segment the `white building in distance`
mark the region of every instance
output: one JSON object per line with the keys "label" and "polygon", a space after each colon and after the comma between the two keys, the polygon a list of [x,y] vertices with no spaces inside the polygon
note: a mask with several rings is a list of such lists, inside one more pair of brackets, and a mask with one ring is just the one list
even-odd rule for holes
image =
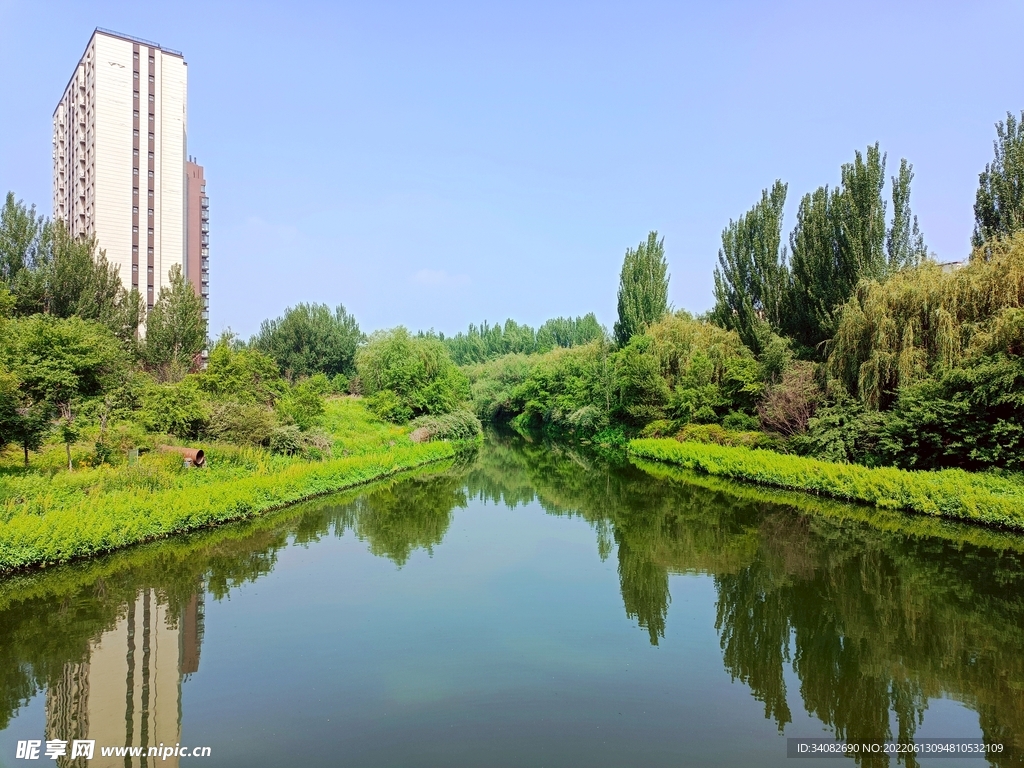
{"label": "white building in distance", "polygon": [[175,264],[198,284],[195,275],[188,275],[188,184],[186,177],[187,149],[187,65],[181,53],[144,40],[96,28],[53,115],[53,218],[63,221],[74,236],[94,236],[111,265],[117,266],[125,288],[136,287],[151,309]]}

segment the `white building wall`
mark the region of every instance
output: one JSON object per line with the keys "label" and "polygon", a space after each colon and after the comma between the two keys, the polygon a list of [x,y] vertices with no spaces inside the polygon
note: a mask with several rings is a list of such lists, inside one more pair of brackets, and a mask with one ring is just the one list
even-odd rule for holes
{"label": "white building wall", "polygon": [[96,83],[95,88],[95,200],[92,218],[99,248],[105,252],[109,263],[118,267],[122,283],[130,290],[132,283],[132,236],[133,178],[132,174],[133,88],[132,45],[129,41],[97,34],[94,38]]}
{"label": "white building wall", "polygon": [[156,293],[168,283],[170,268],[176,264],[185,269],[185,191],[187,100],[187,66],[181,57],[164,54],[156,56],[157,102],[157,193],[159,200],[156,240],[158,247],[156,266]]}
{"label": "white building wall", "polygon": [[[138,206],[138,286],[144,300],[147,296],[148,230],[153,228],[153,303],[159,298],[160,289],[168,285],[170,269],[177,263],[184,270],[186,251],[187,66],[182,57],[149,45],[97,30],[90,41],[53,116],[54,217],[65,222],[74,235],[94,235],[127,289],[132,287],[132,230],[133,207]],[[148,198],[149,92],[154,94],[154,176],[152,204]],[[140,92],[138,177],[133,176],[133,96],[136,86]],[[134,45],[139,45],[139,83],[133,82]],[[148,58],[154,56],[154,83],[150,86]],[[140,189],[137,200],[133,195],[133,187]],[[150,207],[155,211],[151,220],[147,214]]]}

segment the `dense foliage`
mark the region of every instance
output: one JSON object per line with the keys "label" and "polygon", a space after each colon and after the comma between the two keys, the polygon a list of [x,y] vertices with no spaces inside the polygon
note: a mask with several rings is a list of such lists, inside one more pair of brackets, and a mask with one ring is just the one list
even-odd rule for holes
{"label": "dense foliage", "polygon": [[979,174],[979,186],[974,207],[975,221],[973,244],[979,247],[991,241],[1011,235],[1024,229],[1024,110],[1019,120],[1009,111],[1005,123],[1000,122],[996,124],[997,138],[994,144],[994,160]]}
{"label": "dense foliage", "polygon": [[358,353],[356,363],[360,387],[368,399],[372,410],[385,420],[400,423],[424,414],[436,415],[452,412],[468,397],[469,390],[467,378],[453,362],[444,343],[435,338],[413,336],[403,326],[394,329],[373,333]]}
{"label": "dense foliage", "polygon": [[556,433],[590,437],[609,429],[638,428],[656,422],[677,429],[691,422],[705,423],[746,416],[745,425],[751,422],[762,385],[763,369],[736,334],[682,312],[664,316],[619,350],[603,340],[570,349],[556,349],[542,355],[513,355],[468,368],[475,410],[483,419],[510,423],[519,429],[540,428]]}
{"label": "dense foliage", "polygon": [[631,338],[664,315],[668,309],[668,287],[669,279],[664,247],[664,238],[658,239],[656,231],[651,231],[646,241],[639,244],[636,249],[628,248],[622,266],[617,300],[618,318],[614,327],[614,338],[620,346],[627,344]]}
{"label": "dense foliage", "polygon": [[286,375],[293,378],[307,377],[319,373],[332,377],[338,376],[349,377],[353,374],[357,346],[365,339],[355,319],[341,304],[332,313],[327,305],[301,303],[287,309],[282,317],[262,322],[259,332],[250,342],[251,346],[272,358]]}
{"label": "dense foliage", "polygon": [[508,319],[502,324],[491,325],[485,321],[479,326],[471,324],[467,332],[448,337],[439,336],[447,347],[454,362],[459,366],[483,362],[508,354],[529,354],[546,352],[556,347],[568,348],[585,344],[605,337],[606,333],[592,312],[584,316],[575,318],[561,317],[550,319],[535,330],[527,325]]}

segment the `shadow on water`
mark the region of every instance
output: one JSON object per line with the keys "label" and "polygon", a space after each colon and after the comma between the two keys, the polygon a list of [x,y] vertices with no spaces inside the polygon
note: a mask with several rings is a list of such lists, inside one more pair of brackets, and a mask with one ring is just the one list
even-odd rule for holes
{"label": "shadow on water", "polygon": [[[47,731],[84,734],[89,667],[102,665],[97,648],[116,647],[131,670],[160,679],[143,665],[164,664],[179,707],[181,681],[200,667],[204,604],[272,571],[281,548],[352,532],[375,554],[403,567],[414,550],[431,551],[444,540],[455,510],[477,499],[511,507],[537,502],[550,515],[582,517],[594,530],[599,556],[616,559],[624,612],[656,645],[664,640],[670,615],[670,575],[694,572],[712,577],[717,595],[716,627],[727,672],[748,687],[780,731],[793,720],[786,679],[798,681],[801,704],[842,740],[911,740],[930,699],[948,696],[977,711],[985,740],[1015,746],[1014,753],[991,758],[995,765],[1013,765],[1024,743],[1024,537],[925,518],[915,518],[724,482],[654,465],[597,458],[572,448],[502,437],[490,439],[480,451],[453,465],[302,505],[262,519],[150,545],[97,560],[0,582],[0,730],[31,697],[46,689]],[[158,719],[130,678],[127,684],[128,730],[149,728],[168,744],[175,739],[171,715]],[[156,632],[172,636],[176,656],[164,661],[144,657]]]}

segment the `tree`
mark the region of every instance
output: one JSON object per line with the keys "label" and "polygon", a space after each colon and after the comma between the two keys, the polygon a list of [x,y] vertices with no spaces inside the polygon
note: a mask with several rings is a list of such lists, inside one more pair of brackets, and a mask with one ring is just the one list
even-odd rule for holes
{"label": "tree", "polygon": [[284,394],[286,386],[275,361],[261,352],[238,343],[232,333],[226,331],[211,348],[206,369],[197,375],[198,384],[203,391],[217,399],[271,405]]}
{"label": "tree", "polygon": [[619,346],[625,346],[633,336],[643,331],[668,311],[668,285],[669,279],[664,251],[664,238],[658,240],[656,231],[651,231],[646,242],[641,242],[636,249],[627,249],[620,276],[620,285],[618,293],[618,319],[614,327],[614,336]]}
{"label": "tree", "polygon": [[9,193],[0,214],[0,281],[14,296],[14,313],[21,316],[43,313],[65,318],[74,316],[100,322],[111,330],[126,347],[134,346],[142,311],[141,298],[137,290],[126,291],[122,284],[118,269],[108,263],[104,252],[98,249],[94,238],[76,238],[71,235],[62,222],[51,223]]}
{"label": "tree", "polygon": [[360,349],[356,359],[357,370],[365,393],[369,396],[371,407],[383,418],[394,421],[405,421],[412,417],[427,414],[437,415],[454,411],[469,395],[469,383],[465,376],[453,362],[443,342],[435,338],[412,336],[403,326],[387,331],[379,331],[371,335],[366,346]]}
{"label": "tree", "polygon": [[206,345],[207,333],[207,324],[203,316],[204,306],[201,298],[184,278],[180,265],[173,265],[169,274],[169,286],[162,287],[157,301],[147,318],[146,337],[143,355],[148,366],[165,370],[171,368],[187,371],[195,368],[199,357]]}
{"label": "tree", "polygon": [[924,242],[909,208],[910,183],[913,167],[902,160],[899,176],[893,178],[894,219],[892,228],[886,229],[886,203],[881,196],[885,181],[886,156],[881,154],[877,143],[868,147],[865,156],[856,151],[854,163],[842,165],[840,187],[830,190],[826,185],[802,198],[797,216],[797,223],[790,238],[792,279],[782,318],[785,330],[805,346],[822,352],[822,345],[835,334],[840,310],[862,279],[884,280],[901,268],[919,261],[925,256]]}
{"label": "tree", "polygon": [[584,316],[575,318],[567,317],[560,317],[547,320],[537,331],[537,351],[543,352],[555,347],[569,348],[584,345],[593,341],[602,340],[606,337],[606,331],[599,323],[593,312]]}
{"label": "tree", "polygon": [[354,317],[340,304],[333,313],[326,304],[300,304],[287,309],[282,317],[262,323],[258,334],[250,342],[257,349],[273,358],[284,372],[291,377],[307,377],[320,372],[330,376],[340,374],[350,375],[353,371],[357,345],[365,339]]}
{"label": "tree", "polygon": [[723,328],[737,331],[746,345],[758,354],[765,334],[759,332],[759,326],[766,323],[776,332],[781,326],[782,308],[788,281],[785,246],[780,248],[783,211],[787,193],[787,185],[778,179],[770,190],[763,190],[761,201],[722,232],[722,247],[719,251],[719,265],[714,272],[716,305],[712,311],[712,319]]}
{"label": "tree", "polygon": [[123,355],[115,338],[108,329],[98,323],[75,317],[65,319],[44,315],[36,315],[7,325],[11,338],[7,343],[11,372],[19,378],[22,397],[23,419],[26,425],[36,424],[47,413],[59,415],[59,426],[67,450],[69,470],[71,466],[70,446],[76,436],[75,420],[77,407],[82,399],[101,395],[109,378],[124,365]]}
{"label": "tree", "polygon": [[10,288],[20,272],[36,263],[40,255],[48,250],[52,230],[46,219],[41,215],[37,216],[35,206],[27,207],[23,201],[16,201],[13,192],[8,192],[4,205],[0,213],[0,281]]}
{"label": "tree", "polygon": [[995,158],[979,176],[979,186],[974,207],[975,221],[972,243],[976,248],[995,238],[1007,236],[1024,228],[1024,110],[1019,122],[1012,113],[1007,112],[1007,121],[996,123],[997,139],[994,143]]}

